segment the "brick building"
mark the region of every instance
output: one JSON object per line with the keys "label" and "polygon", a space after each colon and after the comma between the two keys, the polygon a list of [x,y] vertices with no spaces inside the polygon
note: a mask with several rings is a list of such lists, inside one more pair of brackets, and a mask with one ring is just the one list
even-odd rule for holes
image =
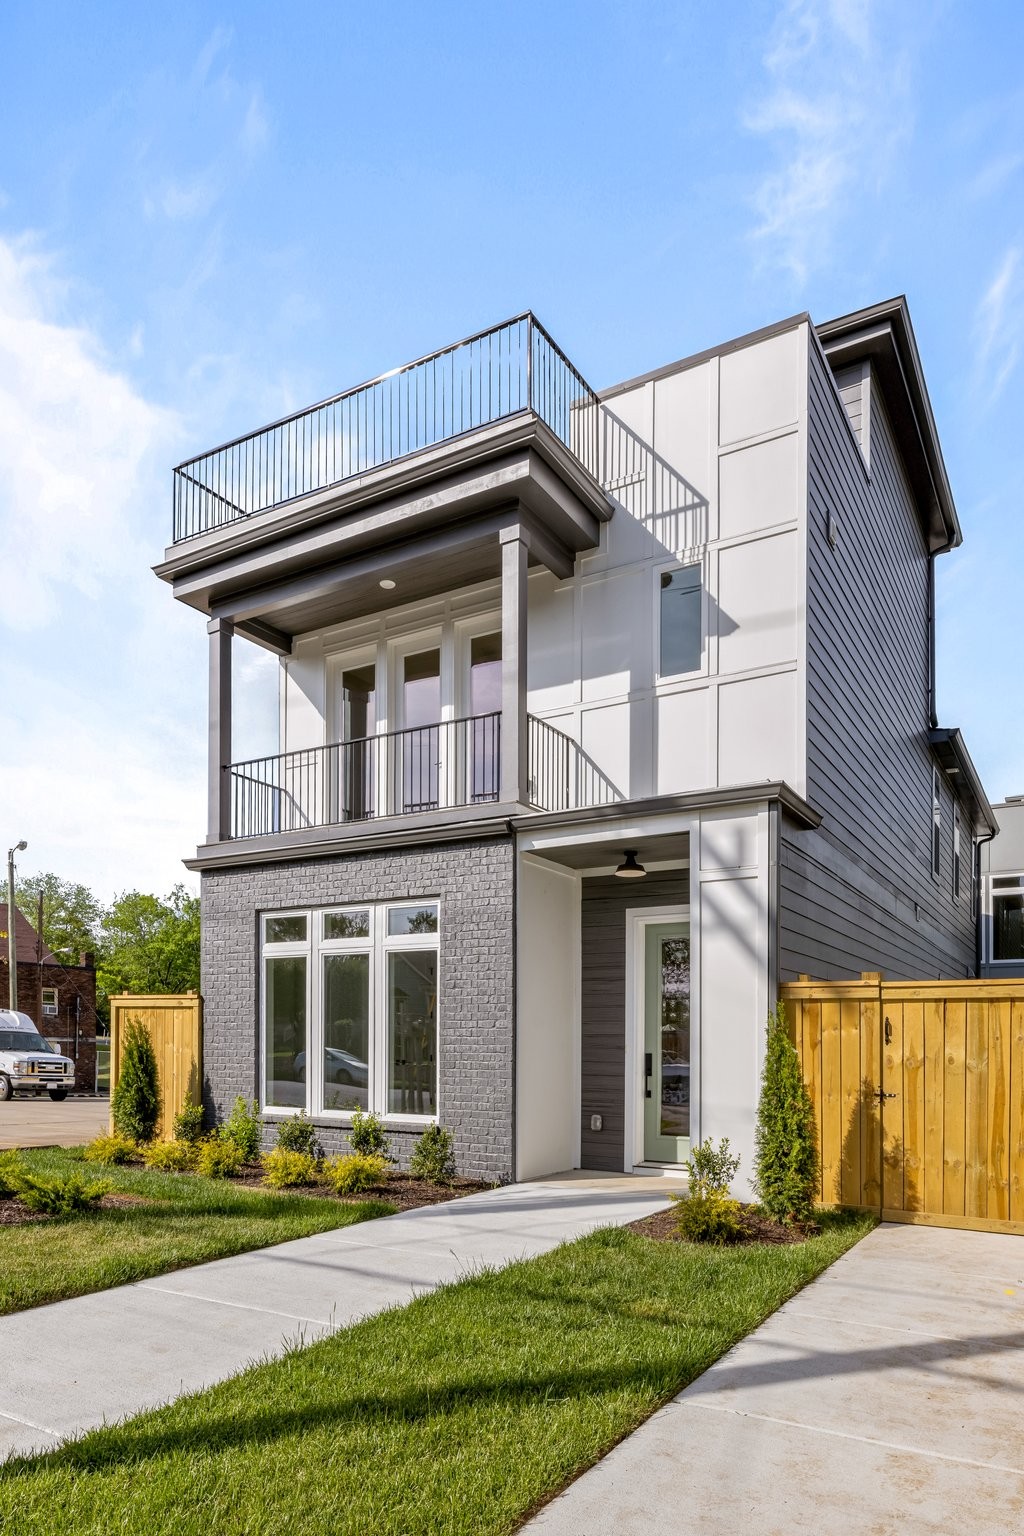
{"label": "brick building", "polygon": [[[18,993],[17,1008],[31,1018],[43,1035],[76,1064],[75,1082],[76,1090],[92,1091],[96,1080],[96,1035],[97,1031],[96,974],[92,954],[82,954],[77,965],[64,964],[50,950],[21,911],[15,913]],[[0,904],[0,1006],[8,1006],[9,986],[8,942],[9,922],[7,904]]]}

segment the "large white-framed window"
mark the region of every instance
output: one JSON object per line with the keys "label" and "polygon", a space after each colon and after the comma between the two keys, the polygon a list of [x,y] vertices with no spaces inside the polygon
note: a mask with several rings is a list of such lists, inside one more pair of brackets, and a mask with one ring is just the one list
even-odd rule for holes
{"label": "large white-framed window", "polygon": [[990,877],[991,903],[991,962],[1024,963],[1024,873],[994,875]]}
{"label": "large white-framed window", "polygon": [[702,562],[695,561],[657,568],[655,575],[658,583],[656,609],[657,641],[657,674],[659,681],[700,673],[704,660],[704,576]]}
{"label": "large white-framed window", "polygon": [[438,1006],[440,913],[437,898],[264,913],[261,919],[262,1006],[261,1015],[262,1064],[261,1099],[264,1109],[289,1113],[304,1109],[313,1116],[348,1117],[356,1109],[371,1109],[387,1118],[423,1122],[437,1117]]}

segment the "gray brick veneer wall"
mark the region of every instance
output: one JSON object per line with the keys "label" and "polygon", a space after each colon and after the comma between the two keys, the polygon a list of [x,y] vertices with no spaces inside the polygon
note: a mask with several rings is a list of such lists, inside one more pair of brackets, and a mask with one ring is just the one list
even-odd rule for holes
{"label": "gray brick veneer wall", "polygon": [[[259,913],[280,908],[433,897],[441,902],[438,1077],[439,1119],[453,1133],[458,1171],[481,1179],[508,1180],[514,1174],[514,848],[511,838],[492,838],[320,859],[303,859],[206,872],[202,876],[202,992],[204,999],[204,1100],[209,1117],[218,1121],[228,1113],[236,1096],[259,1097]],[[344,1128],[320,1119],[320,1138],[329,1153],[348,1151]],[[405,1167],[417,1131],[394,1130],[391,1150]],[[272,1144],[275,1132],[269,1125],[266,1140]]]}

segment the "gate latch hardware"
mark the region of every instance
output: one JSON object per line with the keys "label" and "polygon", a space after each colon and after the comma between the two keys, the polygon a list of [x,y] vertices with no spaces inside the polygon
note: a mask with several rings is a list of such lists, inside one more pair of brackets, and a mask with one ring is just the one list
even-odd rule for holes
{"label": "gate latch hardware", "polygon": [[645,1082],[645,1098],[652,1098],[652,1093],[650,1086],[650,1080],[653,1073],[653,1053],[647,1051],[644,1058]]}
{"label": "gate latch hardware", "polygon": [[881,1105],[882,1101],[894,1099],[899,1096],[893,1092],[886,1092],[880,1088],[874,1091],[874,1095]]}

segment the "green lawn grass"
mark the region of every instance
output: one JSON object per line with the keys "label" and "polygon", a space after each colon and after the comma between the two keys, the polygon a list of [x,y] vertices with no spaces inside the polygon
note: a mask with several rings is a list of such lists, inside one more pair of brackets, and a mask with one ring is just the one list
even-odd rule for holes
{"label": "green lawn grass", "polygon": [[0,1226],[0,1314],[167,1273],[174,1269],[343,1226],[390,1212],[391,1207],[378,1201],[355,1204],[247,1189],[226,1181],[82,1163],[80,1149],[43,1149],[21,1152],[21,1162],[32,1171],[52,1177],[74,1171],[111,1183],[117,1190],[144,1196],[151,1204],[97,1210],[57,1221]]}
{"label": "green lawn grass", "polygon": [[475,1276],[159,1410],[89,1435],[41,1458],[10,1463],[0,1474],[0,1527],[27,1536],[50,1536],[58,1509],[62,1536],[210,1536],[342,1536],[495,1536],[515,1530],[529,1512],[597,1458],[871,1228],[872,1216],[827,1219],[822,1235],[801,1245],[712,1249],[655,1242],[625,1230],[606,1229],[537,1259]]}

